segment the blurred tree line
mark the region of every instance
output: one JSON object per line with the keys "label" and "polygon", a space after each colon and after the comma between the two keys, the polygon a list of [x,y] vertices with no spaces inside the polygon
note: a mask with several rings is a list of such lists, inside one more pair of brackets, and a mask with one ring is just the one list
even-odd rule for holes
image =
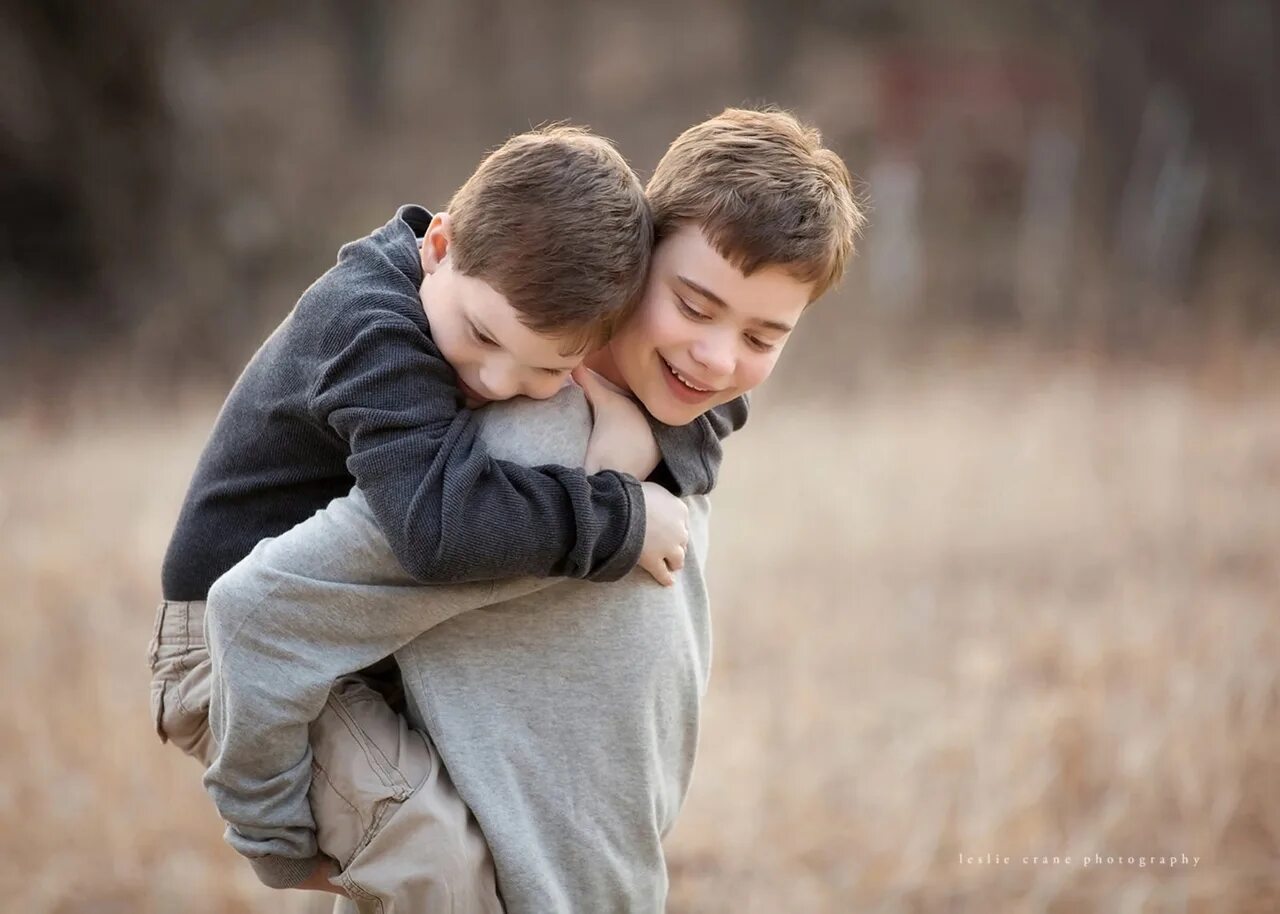
{"label": "blurred tree line", "polygon": [[441,205],[487,147],[532,124],[561,118],[586,123],[614,138],[644,174],[677,131],[728,104],[774,101],[816,121],[866,184],[872,223],[857,272],[843,288],[860,320],[880,317],[914,329],[978,324],[1068,335],[1082,327],[1139,346],[1147,333],[1172,324],[1194,334],[1211,325],[1250,335],[1280,325],[1276,256],[1280,241],[1280,14],[1265,0],[1169,5],[1150,0],[1083,3],[1011,0],[939,5],[917,0],[720,0],[706,3],[477,0],[338,0],[302,5],[269,0],[167,4],[152,0],[0,0],[0,202],[0,358],[9,370],[40,383],[107,352],[120,353],[159,379],[210,370],[224,377],[330,261],[339,244],[383,222],[402,199]]}

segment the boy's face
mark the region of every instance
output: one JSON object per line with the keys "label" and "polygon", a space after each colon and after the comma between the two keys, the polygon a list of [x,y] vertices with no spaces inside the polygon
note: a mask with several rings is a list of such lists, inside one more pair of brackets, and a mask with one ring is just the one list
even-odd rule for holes
{"label": "boy's face", "polygon": [[708,410],[733,399],[759,385],[769,376],[790,334],[809,302],[812,287],[776,267],[761,268],[747,278],[711,246],[698,226],[684,225],[656,247],[645,294],[634,315],[614,336],[608,348],[617,376],[658,420],[670,425],[686,425]]}
{"label": "boy's face", "polygon": [[534,332],[521,322],[518,312],[488,282],[456,272],[448,252],[451,236],[447,212],[435,216],[422,243],[421,254],[424,276],[420,294],[435,343],[458,375],[459,385],[470,408],[520,395],[540,400],[551,397],[565,384],[570,372],[582,361],[582,355],[562,355],[563,341]]}

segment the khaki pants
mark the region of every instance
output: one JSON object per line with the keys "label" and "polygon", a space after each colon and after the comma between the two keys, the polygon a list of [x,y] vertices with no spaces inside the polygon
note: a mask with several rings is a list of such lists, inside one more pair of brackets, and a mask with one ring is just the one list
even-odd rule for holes
{"label": "khaki pants", "polygon": [[[411,729],[370,679],[351,675],[336,682],[321,716],[311,725],[312,783],[309,793],[319,849],[335,861],[340,873],[331,881],[345,889],[353,901],[338,909],[383,914],[502,913],[490,851],[470,811],[459,797],[431,741],[422,733]],[[152,670],[151,707],[157,734],[208,767],[217,753],[208,723],[212,668],[204,640],[204,603],[164,602],[158,610],[149,658]]]}

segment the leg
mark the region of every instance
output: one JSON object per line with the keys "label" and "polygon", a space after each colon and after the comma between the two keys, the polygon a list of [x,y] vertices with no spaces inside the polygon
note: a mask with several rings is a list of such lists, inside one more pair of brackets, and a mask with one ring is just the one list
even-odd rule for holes
{"label": "leg", "polygon": [[323,713],[311,727],[313,758],[310,800],[317,827],[319,849],[336,861],[341,873],[333,881],[348,891],[360,911],[394,914],[436,910],[501,914],[490,852],[470,811],[459,797],[430,740],[405,722],[361,676],[341,678],[334,686]]}
{"label": "leg", "polygon": [[207,768],[216,754],[208,722],[211,682],[211,664],[204,638],[204,601],[178,602],[165,601],[159,607],[149,654],[152,672],[151,691],[151,708],[155,729],[162,742],[170,742]]}
{"label": "leg", "polygon": [[[376,677],[346,676],[334,685],[322,714],[309,728],[313,757],[310,799],[320,850],[335,860],[341,873],[336,880],[357,902],[340,899],[335,911],[365,911],[390,914],[443,910],[489,914],[501,911],[490,853],[476,822],[454,788],[429,738],[411,728],[387,702],[399,693],[386,667]],[[204,603],[169,603],[160,605],[150,655],[152,669],[151,700],[157,734],[206,766],[217,756],[208,721],[212,669],[204,639]],[[320,896],[309,904],[333,905],[329,896]]]}

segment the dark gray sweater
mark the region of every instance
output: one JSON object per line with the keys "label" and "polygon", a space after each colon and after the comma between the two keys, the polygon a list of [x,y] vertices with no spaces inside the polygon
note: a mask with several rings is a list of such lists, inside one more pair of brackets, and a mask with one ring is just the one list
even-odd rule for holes
{"label": "dark gray sweater", "polygon": [[[644,540],[644,504],[637,480],[611,470],[588,476],[582,469],[553,465],[530,468],[492,458],[480,440],[472,413],[463,407],[453,371],[433,341],[419,295],[422,276],[418,244],[432,217],[426,209],[408,204],[382,228],[341,248],[336,265],[316,281],[252,358],[226,400],[197,467],[164,561],[161,586],[168,600],[204,600],[211,584],[264,538],[280,535],[358,484],[404,571],[419,581],[445,583],[528,575],[617,580],[635,567]],[[663,461],[657,477],[678,495],[703,494],[712,489],[721,458],[721,439],[746,421],[746,400],[735,400],[678,429],[653,422]]]}

